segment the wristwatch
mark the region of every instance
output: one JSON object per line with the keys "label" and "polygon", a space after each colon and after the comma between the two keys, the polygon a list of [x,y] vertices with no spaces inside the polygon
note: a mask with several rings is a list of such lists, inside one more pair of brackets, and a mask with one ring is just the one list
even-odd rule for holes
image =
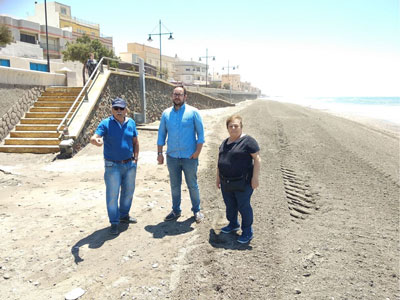
{"label": "wristwatch", "polygon": [[158,155],[162,155],[164,153],[162,152],[158,152]]}

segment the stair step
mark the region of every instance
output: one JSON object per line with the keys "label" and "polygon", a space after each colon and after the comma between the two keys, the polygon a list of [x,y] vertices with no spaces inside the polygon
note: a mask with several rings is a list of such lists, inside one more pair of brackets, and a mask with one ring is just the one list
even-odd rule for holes
{"label": "stair step", "polygon": [[[69,101],[73,102],[77,97],[77,95],[75,96],[45,96],[41,95],[43,96],[38,97],[37,102],[59,102],[65,102]],[[82,98],[83,98],[83,96],[79,97]]]}
{"label": "stair step", "polygon": [[50,97],[58,96],[62,96],[62,97],[66,96],[70,96],[77,97],[79,95],[80,91],[72,92],[61,92],[53,91],[55,92],[46,91],[44,92],[43,92],[41,96],[52,96]]}
{"label": "stair step", "polygon": [[40,102],[36,102],[34,103],[34,107],[66,107],[70,108],[73,103],[73,101],[67,101],[69,102],[62,101],[64,102],[58,101],[50,102],[46,101],[42,101]]}
{"label": "stair step", "polygon": [[0,152],[19,153],[37,153],[41,154],[48,153],[55,153],[60,151],[59,146],[53,145],[53,146],[33,145],[29,146],[17,145],[3,145],[1,146],[0,147]]}
{"label": "stair step", "polygon": [[39,139],[35,138],[7,138],[3,141],[5,145],[59,145],[61,141],[57,138],[43,138]]}
{"label": "stair step", "polygon": [[54,131],[11,131],[10,133],[10,137],[13,138],[59,138],[61,134]]}
{"label": "stair step", "polygon": [[[18,131],[56,131],[58,126],[57,124],[49,125],[41,125],[33,124],[30,124],[26,125],[16,125],[15,130]],[[61,130],[65,127],[63,126],[62,125]]]}
{"label": "stair step", "polygon": [[61,123],[62,119],[63,118],[56,118],[52,119],[48,118],[23,118],[25,119],[21,119],[20,122],[22,124],[57,124],[57,126]]}
{"label": "stair step", "polygon": [[[46,118],[59,118],[63,119],[66,114],[65,112],[29,112],[25,114],[25,118],[41,118],[39,119]],[[72,113],[70,113],[69,117],[71,117]]]}
{"label": "stair step", "polygon": [[48,87],[47,86],[46,91],[54,92],[58,92],[62,91],[60,92],[73,91],[79,91],[84,87]]}
{"label": "stair step", "polygon": [[[36,112],[63,112],[65,113],[69,111],[70,107],[33,107],[28,111],[33,113]],[[76,108],[72,109],[75,110],[75,109]]]}

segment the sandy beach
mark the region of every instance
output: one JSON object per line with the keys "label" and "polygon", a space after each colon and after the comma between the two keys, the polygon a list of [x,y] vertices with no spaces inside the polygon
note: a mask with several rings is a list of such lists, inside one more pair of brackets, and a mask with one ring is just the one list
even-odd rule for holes
{"label": "sandy beach", "polygon": [[[79,287],[86,292],[78,299],[354,299],[399,299],[399,204],[400,192],[399,169],[399,131],[394,127],[383,127],[365,120],[351,120],[296,105],[263,100],[243,102],[234,107],[201,111],[206,129],[206,142],[200,157],[199,181],[203,212],[206,216],[203,223],[196,224],[191,213],[188,191],[183,184],[183,215],[175,222],[163,222],[171,207],[168,173],[166,165],[156,165],[156,131],[139,131],[140,151],[135,193],[131,211],[139,223],[122,226],[120,236],[108,235],[109,222],[106,213],[102,150],[90,144],[70,160],[56,160],[54,155],[12,154],[0,153],[0,218],[1,222],[0,261],[0,299],[64,299],[67,293]],[[260,143],[262,163],[260,186],[252,195],[255,239],[248,245],[237,244],[235,234],[220,234],[220,228],[226,224],[224,203],[215,182],[218,145],[227,135],[224,119],[235,112],[241,114],[244,121],[244,132],[254,137]]]}

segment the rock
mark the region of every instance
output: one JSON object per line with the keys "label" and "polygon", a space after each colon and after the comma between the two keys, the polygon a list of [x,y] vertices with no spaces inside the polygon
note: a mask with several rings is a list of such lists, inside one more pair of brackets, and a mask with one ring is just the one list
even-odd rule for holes
{"label": "rock", "polygon": [[7,273],[3,275],[3,278],[6,279],[6,280],[11,278],[10,274]]}
{"label": "rock", "polygon": [[299,289],[295,289],[295,294],[301,294],[301,290]]}
{"label": "rock", "polygon": [[158,266],[158,263],[155,263],[151,266],[154,268],[158,268],[159,264]]}
{"label": "rock", "polygon": [[73,300],[77,299],[82,296],[85,292],[86,291],[81,288],[75,288],[65,295],[65,300]]}

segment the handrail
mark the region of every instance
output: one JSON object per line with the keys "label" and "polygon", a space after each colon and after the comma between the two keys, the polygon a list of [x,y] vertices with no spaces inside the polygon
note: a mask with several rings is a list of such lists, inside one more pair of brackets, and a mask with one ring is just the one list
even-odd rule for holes
{"label": "handrail", "polygon": [[[64,117],[61,121],[57,128],[57,133],[59,133],[62,126],[64,125],[67,127],[69,126],[81,106],[83,102],[84,101],[81,101],[67,122],[68,116],[72,111],[75,106],[81,97],[83,92],[87,93],[86,94],[85,96],[87,100],[87,94],[97,79],[99,72],[97,72],[100,67],[100,72],[103,73],[103,61],[107,59],[107,64],[109,67],[109,61],[114,61],[120,63],[123,61],[120,60],[107,57],[102,57],[101,59],[94,70],[84,86],[78,95],[68,111]],[[138,66],[138,64],[126,62],[123,62],[124,63],[136,66]],[[121,69],[122,70],[127,72],[127,70]],[[148,67],[147,67],[147,69],[152,69]],[[91,82],[92,80],[93,78],[93,82]]]}
{"label": "handrail", "polygon": [[[67,120],[68,116],[71,112],[75,106],[77,102],[80,98],[84,90],[85,91],[94,76],[96,76],[97,72],[97,71],[102,64],[103,61],[105,57],[103,57],[99,62],[89,78],[88,79],[84,86],[81,90],[80,92],[73,103],[68,111],[60,123],[57,128],[57,134],[59,131],[63,124],[65,124],[66,120]],[[80,106],[80,104],[75,111],[73,115],[74,117],[78,110]],[[70,124],[66,124],[67,126]],[[72,120],[72,115],[71,118]]]}

